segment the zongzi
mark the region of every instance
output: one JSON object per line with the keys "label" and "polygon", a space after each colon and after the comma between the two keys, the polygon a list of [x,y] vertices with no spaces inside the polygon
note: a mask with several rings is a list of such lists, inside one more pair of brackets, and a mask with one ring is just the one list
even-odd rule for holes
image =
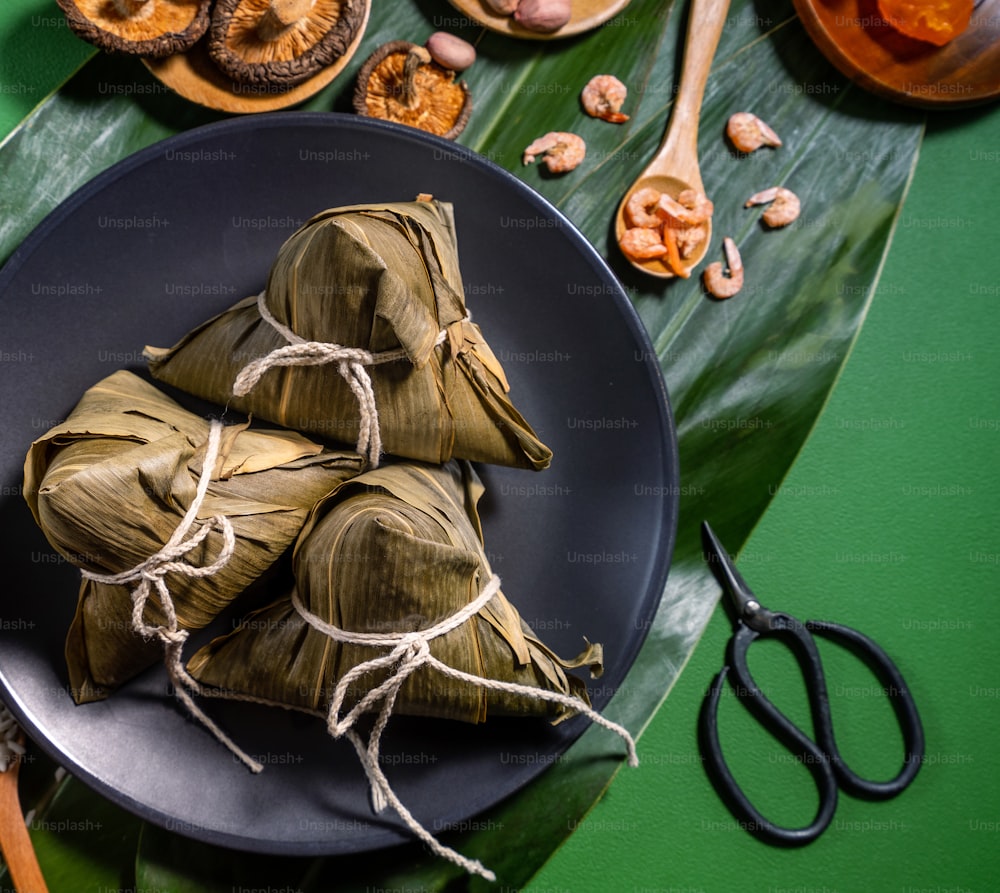
{"label": "zongzi", "polygon": [[[142,637],[133,618],[134,589],[121,580],[173,542],[179,526],[198,498],[191,521],[199,525],[202,537],[176,550],[176,562],[169,556],[143,576],[151,580],[167,578],[170,604],[154,593],[142,609],[144,632],[156,627],[188,630],[204,627],[240,593],[261,576],[294,541],[316,501],[362,469],[362,457],[351,451],[330,451],[294,432],[250,429],[244,424],[222,428],[215,466],[203,467],[211,423],[187,410],[129,371],[119,371],[88,389],[69,417],[32,444],[25,463],[25,498],[52,547],[83,572],[76,613],[65,644],[72,693],[78,703],[99,699],[160,657],[163,645]],[[230,529],[233,537],[231,559],[215,568]],[[199,575],[198,569],[211,568],[212,574]],[[203,478],[204,493],[197,492]]]}
{"label": "zongzi", "polygon": [[[325,714],[330,735],[351,740],[368,778],[375,812],[390,804],[413,833],[439,855],[491,880],[496,876],[481,863],[441,844],[402,804],[379,765],[381,734],[393,712],[482,723],[490,715],[550,716],[554,721],[579,712],[625,739],[630,764],[636,764],[635,743],[626,729],[592,710],[584,683],[564,669],[588,665],[595,676],[601,671],[602,647],[588,643],[576,660],[563,661],[538,639],[503,594],[485,556],[476,505],[483,489],[469,463],[452,461],[440,466],[401,461],[369,471],[345,483],[318,505],[296,543],[293,558],[295,585],[290,595],[250,615],[241,627],[201,648],[188,662],[188,670],[205,692]],[[366,741],[358,732],[357,720],[366,713],[377,713]]]}
{"label": "zongzi", "polygon": [[[204,647],[189,660],[188,670],[200,683],[268,702],[309,711],[326,711],[348,672],[395,648],[406,635],[434,630],[478,599],[493,576],[484,550],[476,505],[483,488],[470,464],[453,461],[441,466],[411,462],[390,463],[345,482],[318,505],[297,540],[293,554],[294,592],[251,614],[242,626]],[[589,705],[584,683],[564,670],[587,665],[595,675],[601,671],[601,646],[588,643],[580,657],[564,661],[543,644],[499,590],[463,622],[426,642],[431,656],[449,667],[482,679],[560,693]],[[409,673],[395,698],[394,712],[480,722],[490,715],[565,715],[566,704],[444,675],[432,664]],[[350,710],[387,680],[389,669],[371,669],[342,691],[344,708]],[[332,639],[324,623],[347,632]]]}
{"label": "zongzi", "polygon": [[306,433],[353,444],[377,466],[380,452],[438,464],[454,458],[535,469],[547,468],[552,455],[511,402],[505,371],[465,307],[452,207],[433,199],[403,203],[360,205],[328,210],[313,217],[283,243],[271,268],[264,292],[243,300],[191,331],[171,348],[146,347],[153,377],[192,394]]}

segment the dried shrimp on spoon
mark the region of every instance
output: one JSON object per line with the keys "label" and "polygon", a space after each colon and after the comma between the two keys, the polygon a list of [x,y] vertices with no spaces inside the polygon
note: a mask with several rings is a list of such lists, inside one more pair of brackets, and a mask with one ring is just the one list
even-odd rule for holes
{"label": "dried shrimp on spoon", "polygon": [[[711,217],[700,213],[698,223],[683,223],[679,217],[690,219],[698,206],[703,210],[710,206],[701,176],[698,158],[697,136],[700,110],[709,71],[725,22],[731,0],[693,0],[688,22],[684,55],[678,92],[666,134],[656,154],[625,194],[618,208],[615,225],[618,244],[626,258],[639,270],[660,278],[686,277],[703,256],[711,237]],[[650,217],[666,215],[659,230],[664,252],[658,257],[648,258],[638,257],[633,251],[635,246],[642,245],[642,252],[659,250],[648,244],[650,236],[625,235],[633,227],[628,210],[631,200],[641,191],[645,198],[637,200],[638,210]],[[645,197],[647,188],[660,193],[655,210]],[[685,226],[698,228],[696,233],[680,235]],[[686,257],[680,254],[681,245],[685,245]],[[692,194],[699,197],[688,207]],[[660,203],[663,196],[674,203]],[[679,212],[677,204],[687,210]]]}

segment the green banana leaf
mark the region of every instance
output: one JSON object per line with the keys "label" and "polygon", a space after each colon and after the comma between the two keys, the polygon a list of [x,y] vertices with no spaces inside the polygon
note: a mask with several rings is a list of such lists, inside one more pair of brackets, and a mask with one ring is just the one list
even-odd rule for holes
{"label": "green banana leaf", "polygon": [[[647,328],[666,378],[677,424],[682,475],[680,524],[670,578],[645,646],[606,714],[639,735],[663,701],[694,648],[715,605],[717,590],[701,559],[698,524],[706,517],[731,549],[743,545],[799,452],[821,411],[863,322],[915,163],[923,131],[921,115],[889,105],[849,85],[814,50],[788,2],[733,0],[707,88],[699,133],[704,180],[716,208],[709,260],[721,259],[721,238],[730,234],[740,246],[746,270],[744,291],[725,303],[708,299],[696,279],[662,282],[631,271],[613,244],[611,220],[620,195],[655,151],[672,107],[681,56],[687,3],[635,0],[604,27],[565,41],[517,41],[484,31],[443,0],[376,1],[361,48],[342,76],[303,107],[348,112],[355,73],[373,48],[393,38],[421,42],[434,30],[449,30],[477,43],[478,59],[466,75],[476,107],[460,142],[509,169],[556,204],[610,261]],[[110,877],[136,889],[191,893],[265,887],[310,891],[367,889],[476,890],[492,886],[430,856],[415,843],[379,855],[320,859],[254,857],[196,843],[134,819],[67,779],[56,797],[41,797],[40,820],[98,815],[119,845],[73,848],[58,834],[34,832],[39,858],[52,890],[111,889]],[[224,117],[164,92],[137,61],[97,56],[21,123],[0,148],[0,177],[5,185],[0,216],[0,258],[5,258],[50,209],[97,173],[127,155],[173,133]],[[466,831],[442,835],[444,842],[492,867],[505,891],[524,886],[580,822],[620,769],[600,730],[591,729],[535,783],[477,818]],[[589,144],[586,160],[576,171],[558,178],[520,163],[523,146],[550,129],[577,131]],[[578,92],[594,73],[613,73],[630,86],[627,124],[613,125],[584,116]],[[725,120],[741,109],[755,111],[783,137],[784,147],[740,157],[723,140]],[[802,198],[802,218],[784,230],[768,231],[743,203],[750,192],[784,183]],[[41,759],[24,770],[28,776],[51,772]]]}

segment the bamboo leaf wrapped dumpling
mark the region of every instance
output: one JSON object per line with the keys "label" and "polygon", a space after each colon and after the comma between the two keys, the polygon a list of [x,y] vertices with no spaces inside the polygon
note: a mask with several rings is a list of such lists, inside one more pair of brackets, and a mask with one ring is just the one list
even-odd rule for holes
{"label": "bamboo leaf wrapped dumpling", "polygon": [[[204,685],[297,709],[326,712],[337,687],[350,671],[385,653],[405,634],[430,629],[457,615],[484,592],[492,576],[483,546],[476,505],[483,488],[470,465],[454,461],[442,466],[402,462],[370,470],[343,484],[318,507],[294,547],[295,592],[252,614],[241,627],[201,648],[188,662],[188,671]],[[583,653],[571,661],[559,658],[535,636],[503,593],[497,590],[473,615],[453,629],[428,641],[430,654],[445,665],[482,679],[517,684],[570,697],[589,706],[585,684],[565,669],[588,665],[595,676],[601,671],[601,646],[588,643]],[[449,677],[433,666],[422,666],[408,675],[395,696],[393,712],[479,722],[491,715],[542,715],[558,718],[566,713],[566,704]],[[382,684],[394,669],[390,666],[362,673],[344,692],[343,710],[350,711],[370,691]],[[380,645],[336,640],[309,624],[308,614],[352,635],[389,637]]]}
{"label": "bamboo leaf wrapped dumpling", "polygon": [[[65,643],[72,694],[79,703],[99,699],[162,656],[162,644],[144,639],[133,628],[131,586],[102,581],[101,576],[119,574],[140,565],[165,546],[196,498],[211,423],[187,410],[132,373],[120,370],[89,389],[65,422],[53,428],[31,446],[25,464],[25,498],[51,546],[84,572],[75,615]],[[254,430],[238,425],[223,429],[218,457],[195,517],[199,524],[218,516],[227,518],[235,537],[231,559],[204,578],[174,572],[166,575],[178,630],[203,628],[238,595],[263,574],[294,541],[316,501],[362,469],[362,457],[351,451],[330,451],[294,432]],[[225,545],[222,531],[213,529],[182,560],[194,568],[210,566]],[[167,624],[162,599],[148,599],[143,615],[150,626]]]}
{"label": "bamboo leaf wrapped dumpling", "polygon": [[376,465],[379,452],[437,464],[454,458],[535,469],[547,468],[552,455],[512,403],[504,370],[466,309],[451,204],[429,201],[351,206],[318,213],[284,242],[272,266],[264,293],[245,299],[191,331],[171,348],[146,347],[152,375],[185,391],[293,429],[358,445],[359,451],[372,453]]}
{"label": "bamboo leaf wrapped dumpling", "polygon": [[[203,647],[188,662],[188,671],[210,693],[325,714],[329,733],[352,742],[370,784],[373,810],[391,806],[411,831],[437,854],[491,880],[496,877],[483,864],[441,844],[401,802],[379,764],[381,734],[393,712],[478,723],[492,715],[547,716],[556,721],[577,711],[625,739],[630,765],[638,761],[630,732],[591,709],[584,683],[564,670],[588,665],[595,676],[601,671],[602,647],[589,644],[575,660],[561,660],[537,638],[502,593],[485,556],[476,505],[483,488],[468,463],[452,461],[442,466],[403,462],[371,470],[342,485],[318,507],[296,543],[293,560],[295,584],[291,594],[250,615],[240,627]],[[377,714],[366,737],[359,733],[357,722],[366,713]]]}

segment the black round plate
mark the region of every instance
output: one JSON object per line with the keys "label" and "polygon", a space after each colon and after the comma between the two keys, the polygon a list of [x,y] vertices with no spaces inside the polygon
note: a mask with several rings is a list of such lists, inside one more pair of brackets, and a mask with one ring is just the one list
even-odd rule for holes
{"label": "black round plate", "polygon": [[[454,204],[468,307],[509,374],[513,400],[556,456],[544,473],[480,466],[487,491],[482,507],[487,550],[506,594],[541,638],[562,654],[577,653],[585,636],[605,644],[606,674],[591,684],[593,702],[600,710],[618,690],[644,639],[665,585],[676,529],[678,474],[675,434],[665,387],[646,333],[619,283],[592,247],[563,215],[522,182],[472,151],[414,130],[351,116],[317,113],[280,113],[224,121],[173,137],[135,154],[93,180],[43,220],[0,272],[3,423],[0,427],[0,562],[6,579],[0,599],[0,683],[3,697],[31,737],[58,761],[111,800],[168,829],[222,846],[280,854],[334,854],[374,849],[410,839],[396,816],[371,814],[364,775],[348,742],[332,740],[314,717],[250,705],[208,700],[203,706],[266,770],[253,776],[184,712],[170,695],[163,667],[156,667],[102,702],[76,707],[69,694],[62,644],[77,601],[78,572],[47,545],[22,499],[22,466],[29,443],[66,417],[87,387],[122,367],[143,371],[143,345],[168,346],[194,325],[261,287],[281,242],[314,212],[341,205],[414,199],[421,191]],[[538,720],[492,720],[480,726],[396,716],[383,737],[383,767],[401,799],[433,833],[480,812],[532,780],[564,752],[587,725],[581,717],[555,727]],[[621,754],[621,743],[609,733],[608,755]]]}

